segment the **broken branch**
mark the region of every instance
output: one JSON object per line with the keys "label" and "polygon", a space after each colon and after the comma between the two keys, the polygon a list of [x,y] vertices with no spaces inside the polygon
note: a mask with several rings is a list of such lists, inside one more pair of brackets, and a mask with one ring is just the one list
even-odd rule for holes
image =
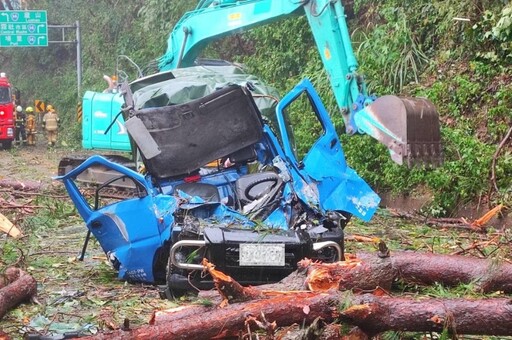
{"label": "broken branch", "polygon": [[14,268],[6,270],[6,276],[12,276],[8,280],[9,282],[6,286],[0,289],[0,319],[2,319],[9,310],[15,307],[24,301],[28,300],[36,294],[37,290],[37,285],[35,279],[30,275],[20,269]]}

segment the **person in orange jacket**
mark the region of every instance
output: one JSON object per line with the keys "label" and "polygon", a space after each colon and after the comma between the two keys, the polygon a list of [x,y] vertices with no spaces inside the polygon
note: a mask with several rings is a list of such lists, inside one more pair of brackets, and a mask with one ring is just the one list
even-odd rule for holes
{"label": "person in orange jacket", "polygon": [[57,141],[58,129],[60,125],[60,120],[58,115],[52,105],[47,105],[47,111],[43,117],[42,125],[46,132],[48,140],[48,146],[55,146]]}

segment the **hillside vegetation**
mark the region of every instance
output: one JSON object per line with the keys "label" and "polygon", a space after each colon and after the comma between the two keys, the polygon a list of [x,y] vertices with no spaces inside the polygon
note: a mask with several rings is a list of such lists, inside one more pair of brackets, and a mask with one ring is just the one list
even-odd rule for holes
{"label": "hillside vegetation", "polygon": [[[434,102],[440,113],[445,154],[444,166],[434,169],[408,169],[393,164],[385,148],[366,136],[348,137],[342,133],[344,129],[305,19],[298,17],[257,29],[216,42],[206,50],[204,57],[220,58],[243,63],[250,72],[271,83],[283,93],[305,76],[311,79],[331,112],[342,138],[349,163],[376,189],[396,194],[425,195],[432,197],[424,212],[431,215],[449,215],[462,205],[470,203],[491,206],[501,203],[512,206],[512,138],[505,139],[512,125],[512,4],[508,1],[463,0],[459,1],[387,0],[357,0],[352,3],[354,14],[349,24],[361,71],[365,76],[371,91],[378,95],[388,94],[426,96]],[[80,148],[80,127],[75,118],[76,106],[85,90],[102,90],[106,86],[101,76],[115,74],[116,63],[135,80],[135,68],[118,55],[127,55],[143,69],[164,53],[169,32],[185,11],[194,9],[196,2],[180,0],[96,0],[27,0],[28,9],[48,11],[49,24],[73,24],[79,20],[81,32],[83,78],[82,93],[77,93],[76,48],[73,44],[52,44],[47,48],[1,48],[0,55],[1,70],[8,73],[13,82],[22,92],[24,106],[38,99],[53,103],[62,115],[66,132],[63,137],[69,148]],[[69,39],[74,39],[74,30],[65,33]],[[50,38],[62,33],[50,31]]]}

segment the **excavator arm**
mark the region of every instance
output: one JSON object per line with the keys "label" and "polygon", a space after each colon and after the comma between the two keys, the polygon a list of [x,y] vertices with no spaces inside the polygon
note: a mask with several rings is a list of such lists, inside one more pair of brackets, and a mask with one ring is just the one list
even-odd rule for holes
{"label": "excavator arm", "polygon": [[176,25],[168,40],[168,49],[159,61],[160,70],[164,71],[182,67],[192,66],[203,49],[211,42],[222,37],[274,22],[295,15],[306,15],[309,24],[341,114],[342,114],[347,134],[365,133],[382,143],[389,149],[392,158],[396,163],[409,165],[417,163],[436,165],[442,163],[442,154],[438,113],[431,102],[423,98],[402,98],[390,95],[377,98],[368,94],[363,77],[357,73],[358,63],[354,54],[345,15],[344,7],[341,0],[284,0],[280,1],[264,0],[202,0],[193,11],[186,13]]}

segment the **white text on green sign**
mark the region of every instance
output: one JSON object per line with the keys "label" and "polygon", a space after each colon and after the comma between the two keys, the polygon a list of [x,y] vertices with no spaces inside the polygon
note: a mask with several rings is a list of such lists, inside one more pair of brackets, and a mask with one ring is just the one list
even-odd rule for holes
{"label": "white text on green sign", "polygon": [[47,15],[46,11],[0,11],[0,23],[47,23]]}

